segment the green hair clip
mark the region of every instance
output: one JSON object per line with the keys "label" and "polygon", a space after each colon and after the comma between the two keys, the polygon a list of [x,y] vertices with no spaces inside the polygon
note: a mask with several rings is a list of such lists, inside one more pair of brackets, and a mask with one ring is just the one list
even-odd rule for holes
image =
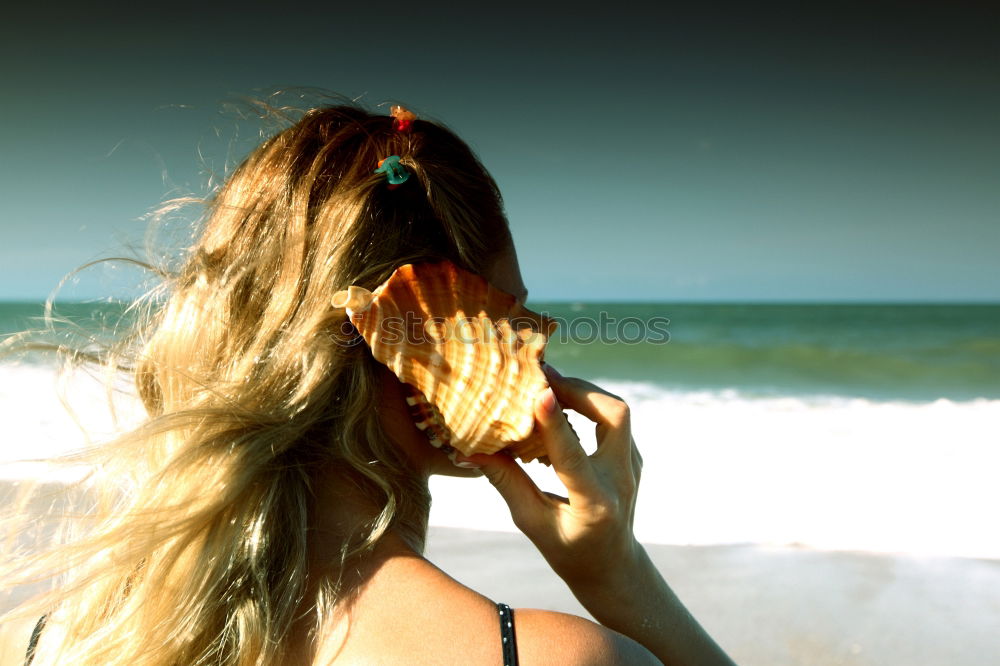
{"label": "green hair clip", "polygon": [[409,178],[411,174],[404,166],[400,164],[400,157],[397,155],[393,155],[379,161],[378,166],[374,173],[386,173],[389,189],[392,189],[406,182]]}

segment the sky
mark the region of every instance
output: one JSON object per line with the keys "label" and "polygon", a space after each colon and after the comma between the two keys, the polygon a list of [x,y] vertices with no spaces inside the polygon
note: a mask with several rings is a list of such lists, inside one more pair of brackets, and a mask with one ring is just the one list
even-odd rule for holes
{"label": "sky", "polygon": [[[315,86],[372,106],[397,102],[448,125],[471,144],[501,186],[531,300],[794,301],[1000,301],[1000,8],[960,2],[919,9],[912,3],[802,3],[794,8],[745,3],[696,9],[663,3],[561,4],[561,8],[515,3],[373,3],[351,8],[327,4],[121,7],[38,3],[12,11],[0,30],[0,299],[43,299],[74,267],[142,244],[146,213],[169,196],[206,193],[209,172],[220,175],[251,148],[259,130],[232,112],[236,100],[281,88]],[[140,277],[125,269],[104,267],[83,271],[60,292],[66,301],[125,294]]]}

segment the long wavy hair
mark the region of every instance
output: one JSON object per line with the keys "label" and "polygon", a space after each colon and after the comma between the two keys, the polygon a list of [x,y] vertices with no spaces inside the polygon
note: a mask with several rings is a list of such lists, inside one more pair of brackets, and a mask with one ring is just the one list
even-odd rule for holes
{"label": "long wavy hair", "polygon": [[[341,564],[365,556],[390,528],[421,551],[429,499],[427,487],[382,430],[374,407],[380,396],[379,367],[364,344],[357,344],[343,313],[330,307],[331,294],[352,284],[373,289],[404,263],[445,258],[481,274],[510,239],[497,185],[467,145],[442,125],[418,119],[409,131],[397,131],[390,116],[372,113],[349,103],[295,111],[279,110],[286,126],[255,148],[204,203],[197,239],[132,314],[130,328],[107,349],[62,348],[73,363],[96,363],[116,378],[125,373],[133,381],[147,417],[124,436],[73,455],[67,462],[89,464],[96,472],[81,486],[87,506],[58,514],[66,526],[47,551],[24,546],[25,531],[35,526],[25,497],[6,519],[6,545],[0,566],[5,588],[47,580],[56,587],[15,612],[49,614],[33,664],[269,664],[281,662],[308,588],[321,590],[311,611],[320,625],[346,593],[337,577],[307,581],[312,472],[333,464],[382,511],[344,542]],[[384,175],[372,173],[380,159],[397,154],[412,177],[399,188],[388,189]],[[6,341],[9,348],[27,345],[20,337]]]}

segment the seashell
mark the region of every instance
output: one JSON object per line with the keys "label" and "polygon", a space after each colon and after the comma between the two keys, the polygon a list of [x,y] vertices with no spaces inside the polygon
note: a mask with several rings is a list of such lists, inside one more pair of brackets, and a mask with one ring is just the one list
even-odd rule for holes
{"label": "seashell", "polygon": [[439,410],[425,398],[423,394],[412,385],[403,383],[405,398],[409,412],[417,428],[423,432],[432,446],[440,449],[451,457],[456,450],[450,444],[452,438],[450,430],[446,426]]}
{"label": "seashell", "polygon": [[415,423],[438,448],[452,447],[466,455],[496,452],[504,448],[526,461],[545,455],[538,438],[529,438],[534,425],[533,398],[548,385],[539,363],[557,322],[523,307],[514,296],[492,286],[483,278],[445,261],[400,266],[384,284],[372,291],[355,286],[336,293],[331,301],[334,307],[346,309],[352,323],[366,341],[376,359],[391,369],[401,381],[413,387],[406,399]]}

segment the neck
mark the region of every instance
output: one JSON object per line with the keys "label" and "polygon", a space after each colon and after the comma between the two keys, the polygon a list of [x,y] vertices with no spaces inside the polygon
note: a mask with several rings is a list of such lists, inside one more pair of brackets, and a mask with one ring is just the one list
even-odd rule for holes
{"label": "neck", "polygon": [[[310,560],[322,570],[332,567],[339,568],[345,545],[358,546],[372,531],[372,527],[383,521],[384,502],[377,501],[364,492],[355,476],[331,465],[314,475],[314,505],[311,513]],[[395,552],[403,545],[418,556],[423,550],[429,514],[429,501],[417,501],[412,497],[399,497],[393,521],[377,543],[395,544],[392,548],[373,548],[364,558],[369,561],[374,553]],[[429,498],[428,475],[419,474],[413,478],[414,494]]]}
{"label": "neck", "polygon": [[[362,545],[385,507],[370,499],[358,484],[355,477],[332,465],[313,473],[313,506],[310,512],[308,582],[299,617],[291,631],[286,663],[313,663],[321,644],[315,641],[317,631],[324,631],[316,623],[330,611],[334,611],[337,618],[344,609],[348,612],[361,593],[381,569],[409,562],[421,561],[429,511],[429,502],[413,502],[401,497],[401,506],[397,508],[397,520],[373,543],[347,560],[343,558],[345,550]],[[325,585],[337,582],[333,609],[323,602]],[[427,476],[414,478],[415,485],[427,492]]]}

